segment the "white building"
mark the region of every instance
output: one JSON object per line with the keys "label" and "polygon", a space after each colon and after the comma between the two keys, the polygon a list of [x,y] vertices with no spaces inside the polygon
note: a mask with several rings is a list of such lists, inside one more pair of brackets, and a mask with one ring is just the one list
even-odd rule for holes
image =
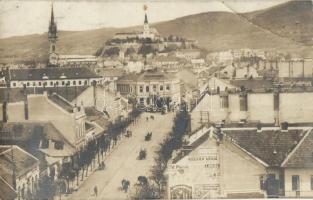
{"label": "white building", "polygon": [[[21,148],[17,146],[11,146],[0,146],[0,177],[17,192],[17,199],[32,199],[38,186],[39,174],[39,160]],[[13,174],[13,169],[14,171],[14,177]]]}
{"label": "white building", "polygon": [[94,81],[98,84],[103,84],[103,78],[90,70],[86,68],[56,68],[50,67],[52,68],[30,69],[8,69],[10,88],[23,88],[25,84],[26,88],[39,87],[60,87],[81,86],[90,86]]}

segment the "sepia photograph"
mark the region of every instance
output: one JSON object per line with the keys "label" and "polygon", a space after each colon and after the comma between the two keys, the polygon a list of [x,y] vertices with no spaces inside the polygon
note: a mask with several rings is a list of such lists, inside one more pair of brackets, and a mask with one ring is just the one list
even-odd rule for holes
{"label": "sepia photograph", "polygon": [[138,200],[161,199],[313,199],[313,0],[0,0],[0,200]]}

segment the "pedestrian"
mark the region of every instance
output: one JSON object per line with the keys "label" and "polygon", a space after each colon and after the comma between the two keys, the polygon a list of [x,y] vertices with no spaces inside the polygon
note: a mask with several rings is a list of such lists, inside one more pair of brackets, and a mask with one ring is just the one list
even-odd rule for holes
{"label": "pedestrian", "polygon": [[97,196],[98,190],[96,185],[94,188],[94,195]]}

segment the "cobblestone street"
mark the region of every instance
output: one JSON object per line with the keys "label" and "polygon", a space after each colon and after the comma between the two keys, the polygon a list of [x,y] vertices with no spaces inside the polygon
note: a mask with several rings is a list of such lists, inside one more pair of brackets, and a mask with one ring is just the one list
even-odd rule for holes
{"label": "cobblestone street", "polygon": [[[169,113],[165,115],[153,114],[156,118],[154,120],[150,119],[147,123],[146,118],[152,114],[144,113],[135,125],[130,125],[129,129],[133,132],[132,138],[124,138],[120,143],[105,160],[106,170],[96,171],[91,175],[88,178],[81,186],[78,191],[66,197],[61,197],[68,199],[128,199],[129,193],[122,192],[120,189],[122,179],[126,179],[130,181],[130,192],[132,188],[132,185],[136,183],[138,176],[149,176],[150,172],[150,169],[154,163],[155,151],[159,144],[166,136],[170,132],[173,125],[173,121],[174,113]],[[139,160],[137,159],[140,149],[147,149],[147,158],[144,160]],[[153,133],[151,141],[144,141],[144,138],[148,131]],[[98,190],[98,196],[94,197],[93,190],[94,186],[97,186]]]}

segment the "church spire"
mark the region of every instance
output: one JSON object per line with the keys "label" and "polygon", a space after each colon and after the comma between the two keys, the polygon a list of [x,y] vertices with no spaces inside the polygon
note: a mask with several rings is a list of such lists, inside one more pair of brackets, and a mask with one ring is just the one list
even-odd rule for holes
{"label": "church spire", "polygon": [[57,36],[57,26],[54,19],[54,12],[53,5],[52,3],[51,12],[51,17],[49,25],[49,38],[56,38]]}
{"label": "church spire", "polygon": [[50,24],[54,24],[54,13],[53,8],[53,4],[52,2],[51,15]]}

